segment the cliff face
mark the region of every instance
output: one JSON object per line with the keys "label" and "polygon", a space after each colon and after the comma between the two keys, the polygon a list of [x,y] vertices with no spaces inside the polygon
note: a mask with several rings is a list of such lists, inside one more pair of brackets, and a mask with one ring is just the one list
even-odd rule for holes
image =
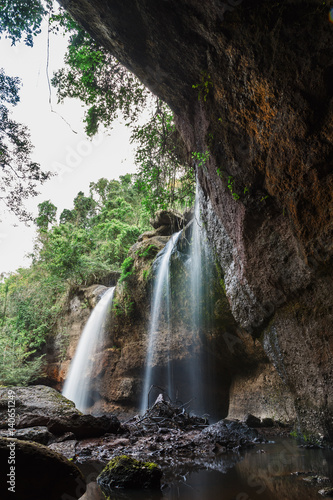
{"label": "cliff face", "polygon": [[295,395],[301,430],[323,435],[333,440],[332,333],[332,274],[330,265],[332,257],[333,125],[333,63],[331,53],[333,25],[328,21],[329,6],[315,0],[274,2],[255,0],[220,1],[178,0],[113,0],[61,0],[61,4],[99,41],[152,90],[168,103],[176,114],[178,127],[189,152],[209,153],[204,164],[196,170],[205,197],[204,210],[210,238],[216,249],[225,275],[226,290],[232,312],[239,325],[261,341],[280,375]]}

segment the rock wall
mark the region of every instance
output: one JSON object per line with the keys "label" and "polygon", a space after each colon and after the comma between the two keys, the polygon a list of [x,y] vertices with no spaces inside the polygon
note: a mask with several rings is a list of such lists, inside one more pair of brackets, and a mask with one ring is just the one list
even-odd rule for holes
{"label": "rock wall", "polygon": [[100,42],[151,89],[169,104],[176,114],[178,127],[189,152],[209,153],[209,158],[197,173],[204,194],[209,235],[216,248],[225,274],[226,290],[233,314],[238,323],[254,336],[261,339],[270,358],[294,395],[301,430],[333,439],[332,362],[332,278],[330,269],[333,247],[332,241],[333,71],[331,48],[333,27],[329,20],[329,4],[315,0],[274,2],[262,0],[227,1],[171,0],[115,0],[111,3],[104,0],[61,0],[61,4]]}

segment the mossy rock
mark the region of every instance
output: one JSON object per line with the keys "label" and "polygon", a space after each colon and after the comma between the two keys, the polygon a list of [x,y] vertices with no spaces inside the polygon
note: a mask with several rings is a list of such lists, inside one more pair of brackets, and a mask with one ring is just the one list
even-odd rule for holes
{"label": "mossy rock", "polygon": [[99,475],[97,481],[104,494],[108,496],[112,494],[116,488],[133,489],[159,489],[162,472],[160,468],[154,463],[138,461],[126,455],[122,455],[112,459]]}

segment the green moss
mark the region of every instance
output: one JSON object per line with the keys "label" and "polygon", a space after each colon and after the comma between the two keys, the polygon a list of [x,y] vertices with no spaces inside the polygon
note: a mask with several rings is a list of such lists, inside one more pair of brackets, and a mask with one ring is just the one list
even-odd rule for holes
{"label": "green moss", "polygon": [[144,250],[139,249],[136,251],[136,255],[141,258],[147,258],[151,259],[155,257],[159,250],[156,245],[152,244],[147,247],[148,248],[142,249]]}
{"label": "green moss", "polygon": [[121,466],[126,470],[136,469],[140,469],[145,468],[151,470],[159,469],[158,465],[152,462],[143,462],[135,459],[126,455],[121,455],[116,457],[110,461],[107,465],[104,470],[108,470],[110,471]]}
{"label": "green moss", "polygon": [[98,477],[97,481],[103,492],[109,499],[115,489],[121,488],[136,489],[159,489],[162,472],[160,468],[154,463],[150,462],[143,462],[130,457],[126,455],[120,455],[110,461]]}

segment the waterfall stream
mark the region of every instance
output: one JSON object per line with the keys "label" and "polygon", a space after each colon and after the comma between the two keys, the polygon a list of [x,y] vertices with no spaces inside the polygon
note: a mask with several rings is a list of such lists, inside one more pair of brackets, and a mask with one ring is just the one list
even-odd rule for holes
{"label": "waterfall stream", "polygon": [[[178,250],[183,246],[180,232],[174,234],[165,247],[158,255],[154,263],[154,277],[151,307],[151,315],[148,331],[148,340],[143,393],[141,403],[142,413],[154,402],[154,398],[162,391],[157,389],[149,393],[152,386],[160,387],[173,401],[178,396],[185,399],[193,401],[192,408],[196,413],[204,413],[207,398],[203,390],[203,376],[202,371],[203,351],[202,347],[204,332],[209,326],[213,314],[211,297],[212,275],[212,258],[200,214],[200,193],[197,185],[194,218],[191,227],[188,231],[190,242],[189,250]],[[185,263],[186,272],[182,275],[175,273],[174,266],[178,258]],[[177,310],[180,306],[179,299],[186,303],[186,313],[182,316],[177,318]],[[187,349],[186,359],[181,360],[183,355],[179,351]],[[158,356],[165,361],[159,364]],[[173,301],[178,297],[178,303]],[[175,346],[178,341],[178,351]],[[181,394],[177,394],[180,388]]]}
{"label": "waterfall stream", "polygon": [[93,310],[86,324],[82,333],[66,379],[62,393],[65,397],[73,401],[79,410],[85,411],[89,405],[90,387],[91,380],[94,369],[95,357],[101,348],[104,338],[105,323],[112,303],[115,287],[110,287],[104,294]]}
{"label": "waterfall stream", "polygon": [[[179,238],[181,231],[172,235],[165,247],[157,256],[154,264],[156,271],[152,296],[151,317],[148,332],[148,342],[144,381],[144,386],[141,403],[141,412],[146,411],[148,404],[148,396],[150,388],[152,384],[152,367],[156,341],[159,334],[159,325],[162,313],[164,312],[168,328],[168,337],[167,342],[170,343],[170,316],[171,312],[170,305],[170,258]],[[168,361],[168,394],[171,394],[172,387],[172,378],[170,360]]]}

